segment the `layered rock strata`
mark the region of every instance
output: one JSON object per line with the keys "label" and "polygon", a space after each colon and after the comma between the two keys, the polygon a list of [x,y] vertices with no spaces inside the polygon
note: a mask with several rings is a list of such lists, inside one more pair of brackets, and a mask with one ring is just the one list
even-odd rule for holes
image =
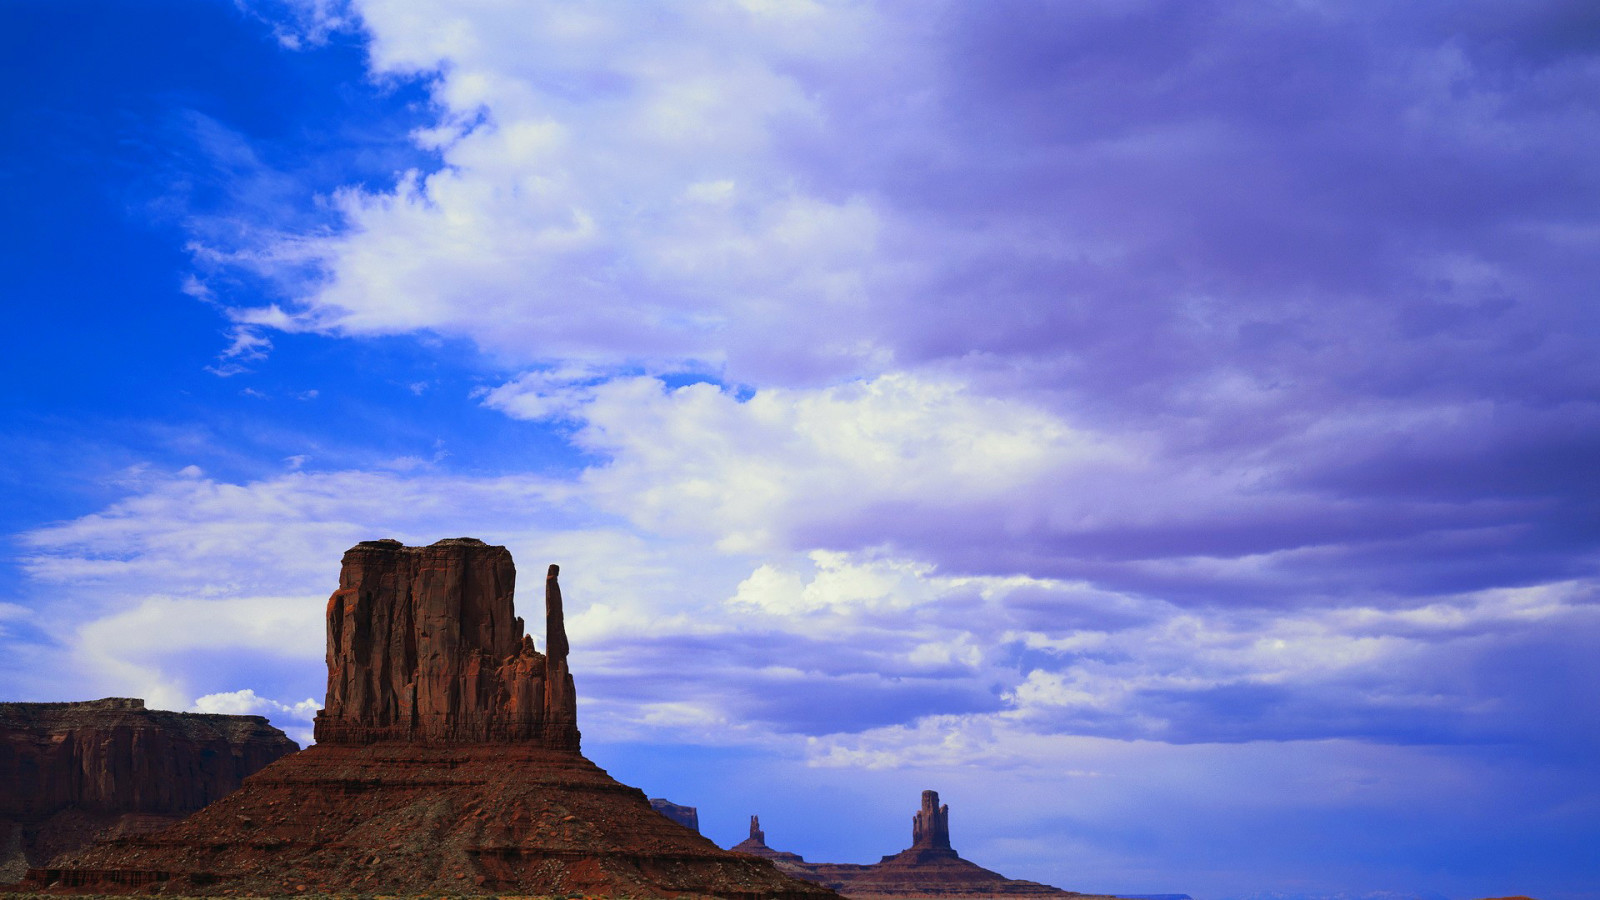
{"label": "layered rock strata", "polygon": [[41,866],[57,854],[79,848],[100,837],[160,829],[238,789],[244,779],[296,749],[297,745],[262,717],[185,713],[146,709],[142,699],[109,698],[95,701],[55,703],[0,703],[0,840],[0,882],[17,881],[30,866]]}
{"label": "layered rock strata", "polygon": [[453,893],[656,897],[713,896],[747,900],[827,900],[833,892],[781,873],[769,863],[725,851],[655,811],[642,791],[618,783],[580,754],[556,566],[546,579],[547,655],[534,650],[512,608],[513,567],[506,549],[459,538],[416,549],[390,541],[363,542],[346,554],[338,588],[328,604],[328,706],[317,721],[319,743],[258,773],[239,791],[165,831],[106,842],[29,873],[29,886],[54,891],[129,891],[159,883],[178,893],[296,894],[306,891],[372,894]]}
{"label": "layered rock strata", "polygon": [[913,846],[871,865],[810,863],[796,854],[773,850],[767,846],[757,818],[752,815],[750,836],[731,850],[770,860],[779,870],[832,889],[854,900],[890,900],[894,898],[998,898],[1019,897],[1103,900],[1102,896],[1066,891],[1037,882],[1011,879],[961,858],[950,844],[947,806],[940,804],[937,792],[923,791],[921,808],[913,817]]}

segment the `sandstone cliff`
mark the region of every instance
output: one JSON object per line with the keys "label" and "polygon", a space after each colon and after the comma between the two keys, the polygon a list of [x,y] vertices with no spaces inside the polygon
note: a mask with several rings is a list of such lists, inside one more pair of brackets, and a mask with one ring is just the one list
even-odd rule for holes
{"label": "sandstone cliff", "polygon": [[61,703],[0,703],[0,809],[0,883],[18,880],[29,866],[40,866],[57,854],[83,846],[98,837],[161,828],[236,790],[245,778],[298,747],[262,717],[184,713],[145,709],[142,699],[110,698],[96,701]]}

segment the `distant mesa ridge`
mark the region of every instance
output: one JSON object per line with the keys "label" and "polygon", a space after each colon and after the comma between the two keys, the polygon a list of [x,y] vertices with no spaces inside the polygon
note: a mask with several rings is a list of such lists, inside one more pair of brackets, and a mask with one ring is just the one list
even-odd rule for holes
{"label": "distant mesa ridge", "polygon": [[920,808],[912,817],[912,846],[871,865],[809,863],[797,854],[774,850],[767,845],[757,817],[752,815],[749,838],[730,848],[734,851],[770,860],[780,870],[834,890],[854,900],[890,900],[894,898],[993,898],[997,897],[1070,898],[1089,900],[1103,896],[1082,894],[1031,881],[1011,879],[961,858],[950,844],[948,805],[941,805],[936,791],[923,791]]}
{"label": "distant mesa ridge", "polygon": [[687,828],[699,833],[698,811],[696,807],[680,805],[662,798],[649,798],[651,807],[669,819]]}
{"label": "distant mesa ridge", "polygon": [[363,541],[344,554],[338,585],[327,606],[327,705],[316,721],[317,744],[263,769],[236,791],[165,831],[102,843],[30,871],[25,890],[131,892],[157,885],[185,894],[295,895],[300,893],[585,895],[654,898],[706,896],[743,900],[827,900],[834,893],[747,856],[731,853],[657,811],[640,790],[618,783],[581,754],[557,566],[550,565],[545,583],[547,652],[537,653],[513,607],[515,571],[509,551],[466,537],[413,548],[392,540]]}
{"label": "distant mesa ridge", "polygon": [[260,716],[206,714],[147,709],[143,699],[115,697],[79,702],[0,703],[0,839],[0,883],[13,882],[56,855],[82,847],[99,838],[160,829],[239,788],[244,779],[299,747]]}

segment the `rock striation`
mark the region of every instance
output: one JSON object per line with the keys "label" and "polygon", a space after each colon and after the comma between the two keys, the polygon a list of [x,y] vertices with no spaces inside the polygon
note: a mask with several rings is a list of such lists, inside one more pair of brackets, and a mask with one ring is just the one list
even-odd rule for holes
{"label": "rock striation", "polygon": [[109,698],[95,701],[48,703],[0,703],[0,810],[0,882],[16,882],[30,866],[42,866],[55,855],[81,847],[100,837],[162,828],[238,789],[244,779],[299,747],[263,717],[188,713],[146,709],[143,699]]}
{"label": "rock striation", "polygon": [[898,898],[1041,898],[1074,898],[1078,900],[1102,900],[1102,896],[1066,891],[1037,882],[1011,879],[961,858],[950,844],[948,806],[940,804],[937,792],[923,791],[921,808],[912,818],[912,846],[871,865],[810,863],[795,854],[774,850],[767,846],[757,818],[752,816],[750,837],[730,849],[769,860],[781,871],[832,889],[854,900],[894,900]]}
{"label": "rock striation", "polygon": [[557,566],[551,566],[545,583],[547,652],[537,653],[513,610],[514,569],[508,551],[470,539],[455,539],[420,548],[389,541],[362,542],[345,554],[339,585],[328,603],[328,697],[316,724],[318,743],[257,773],[240,790],[165,831],[105,842],[29,872],[28,887],[58,892],[143,890],[152,885],[187,894],[292,895],[307,891],[367,894],[449,893],[657,897],[712,896],[744,900],[827,900],[833,892],[784,874],[769,863],[726,851],[657,812],[640,790],[620,784],[581,754]]}

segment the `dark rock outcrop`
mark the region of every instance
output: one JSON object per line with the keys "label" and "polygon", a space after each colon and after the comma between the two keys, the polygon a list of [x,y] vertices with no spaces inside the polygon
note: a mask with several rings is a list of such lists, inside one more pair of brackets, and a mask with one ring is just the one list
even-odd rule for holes
{"label": "dark rock outcrop", "polygon": [[832,889],[854,900],[889,900],[893,898],[993,898],[1006,897],[1099,900],[1101,895],[1081,894],[1030,881],[1011,879],[961,858],[950,845],[947,806],[940,805],[937,792],[923,791],[921,810],[913,816],[913,846],[871,865],[808,863],[796,854],[773,850],[767,846],[757,818],[752,816],[750,837],[730,849],[769,860],[782,871]]}
{"label": "dark rock outcrop", "polygon": [[698,809],[694,807],[677,804],[662,798],[650,798],[649,803],[654,810],[671,820],[699,834]]}
{"label": "dark rock outcrop", "polygon": [[656,897],[715,896],[747,900],[825,900],[835,894],[784,874],[768,863],[726,851],[657,813],[640,790],[620,784],[580,754],[556,566],[546,579],[547,655],[536,652],[511,607],[514,572],[508,551],[466,538],[412,549],[391,541],[363,542],[345,555],[339,588],[328,604],[328,706],[317,722],[319,743],[263,770],[232,795],[165,831],[103,843],[29,873],[28,886],[54,891],[130,891],[159,881],[182,893],[294,894],[304,891],[383,894],[454,893]]}
{"label": "dark rock outcrop", "polygon": [[17,881],[29,866],[42,866],[55,855],[80,848],[98,837],[159,829],[238,789],[244,779],[299,747],[262,717],[185,713],[146,709],[142,699],[110,698],[96,701],[53,703],[0,703],[0,842],[0,882]]}

